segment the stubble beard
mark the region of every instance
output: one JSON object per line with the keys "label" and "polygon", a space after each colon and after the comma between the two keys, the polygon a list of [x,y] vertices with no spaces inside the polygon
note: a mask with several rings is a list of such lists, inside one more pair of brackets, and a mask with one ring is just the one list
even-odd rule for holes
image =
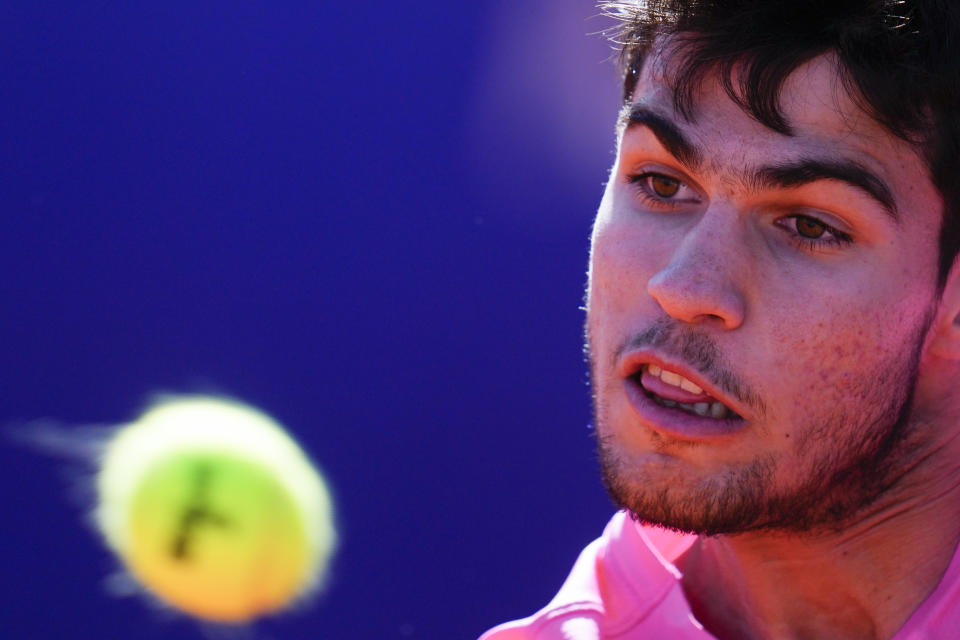
{"label": "stubble beard", "polygon": [[[864,386],[870,393],[858,398],[856,406],[842,405],[808,429],[795,447],[798,452],[804,452],[799,478],[787,487],[782,486],[776,457],[760,454],[747,464],[694,481],[665,465],[654,467],[654,463],[635,466],[621,453],[608,426],[603,390],[598,388],[596,365],[588,339],[585,349],[590,361],[598,455],[604,486],[616,506],[627,510],[636,521],[689,533],[711,535],[762,532],[788,535],[841,530],[894,486],[910,466],[915,456],[913,400],[923,341],[930,319],[920,324],[898,359],[865,377]],[[654,431],[654,443],[660,438]]]}

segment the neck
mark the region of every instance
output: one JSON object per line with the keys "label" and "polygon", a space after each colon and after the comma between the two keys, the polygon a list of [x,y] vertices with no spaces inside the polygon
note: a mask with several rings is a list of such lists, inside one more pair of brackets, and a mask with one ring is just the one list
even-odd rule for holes
{"label": "neck", "polygon": [[754,533],[700,538],[677,563],[683,574],[682,584],[695,616],[715,636],[722,639],[800,638],[891,638],[936,587],[952,559],[960,533],[960,445],[952,427],[937,446],[928,447],[896,485],[871,508],[841,530],[801,534]]}

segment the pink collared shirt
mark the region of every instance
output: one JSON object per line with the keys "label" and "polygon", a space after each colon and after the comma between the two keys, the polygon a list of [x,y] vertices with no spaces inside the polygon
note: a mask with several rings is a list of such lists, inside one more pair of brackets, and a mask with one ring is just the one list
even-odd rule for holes
{"label": "pink collared shirt", "polygon": [[[614,515],[601,536],[584,549],[559,592],[548,605],[530,617],[500,625],[481,636],[480,640],[643,640],[651,639],[688,640],[708,640],[713,638],[694,617],[683,593],[680,581],[681,575],[673,563],[697,538],[692,535],[684,535],[654,527],[641,527],[621,511]],[[892,640],[951,640],[960,638],[960,555],[956,553],[937,588],[912,615]]]}

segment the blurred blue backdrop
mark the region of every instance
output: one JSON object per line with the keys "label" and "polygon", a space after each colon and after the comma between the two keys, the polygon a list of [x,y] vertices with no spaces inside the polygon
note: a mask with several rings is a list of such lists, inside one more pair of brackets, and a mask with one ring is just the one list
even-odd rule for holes
{"label": "blurred blue backdrop", "polygon": [[[552,598],[582,546],[600,533],[612,509],[603,493],[594,460],[580,310],[590,225],[612,157],[617,84],[610,45],[596,32],[608,26],[590,0],[509,0],[394,2],[136,1],[44,2],[8,0],[0,5],[0,193],[2,197],[0,418],[7,425],[47,417],[69,425],[122,423],[133,418],[155,391],[226,393],[259,406],[288,426],[326,473],[335,491],[342,542],[325,594],[309,608],[255,624],[256,637],[277,639],[474,638],[492,624],[531,613]],[[117,564],[84,521],[84,503],[73,495],[81,484],[67,462],[6,442],[0,444],[3,506],[0,638],[202,638],[201,630],[187,618],[160,614],[138,598],[112,596],[106,584]]]}

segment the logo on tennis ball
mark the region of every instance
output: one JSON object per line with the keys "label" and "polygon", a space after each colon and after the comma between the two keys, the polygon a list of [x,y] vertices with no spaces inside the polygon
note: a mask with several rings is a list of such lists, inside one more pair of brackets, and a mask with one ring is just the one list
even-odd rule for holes
{"label": "logo on tennis ball", "polygon": [[229,521],[222,515],[211,511],[207,505],[208,486],[214,468],[207,462],[203,462],[196,465],[193,475],[193,484],[194,492],[191,500],[182,513],[176,536],[171,549],[172,556],[176,559],[185,561],[189,559],[189,544],[196,527],[205,525],[226,526]]}
{"label": "logo on tennis ball", "polygon": [[134,422],[120,429],[107,445],[97,479],[98,503],[95,519],[106,541],[137,580],[164,602],[193,615],[216,622],[239,623],[288,607],[316,588],[328,564],[335,542],[330,494],[323,479],[294,440],[274,420],[257,410],[239,403],[208,397],[172,397],[153,405]]}

